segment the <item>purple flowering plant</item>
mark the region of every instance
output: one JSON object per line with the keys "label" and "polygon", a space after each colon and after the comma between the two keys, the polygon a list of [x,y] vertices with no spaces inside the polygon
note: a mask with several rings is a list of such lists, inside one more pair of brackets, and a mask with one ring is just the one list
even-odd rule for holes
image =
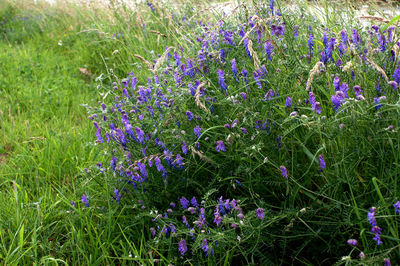
{"label": "purple flowering plant", "polygon": [[[393,134],[387,129],[389,121],[396,132],[400,123],[393,107],[397,102],[398,92],[394,86],[400,82],[400,62],[393,62],[390,51],[396,44],[393,39],[399,32],[396,28],[391,29],[391,36],[380,37],[374,42],[368,43],[368,31],[345,28],[336,34],[330,29],[320,31],[323,23],[309,16],[300,21],[293,17],[291,23],[287,23],[278,11],[276,2],[271,1],[268,10],[260,11],[257,16],[271,23],[264,25],[254,17],[246,17],[243,9],[239,8],[239,15],[230,21],[207,22],[180,18],[179,24],[191,34],[188,40],[167,47],[166,54],[155,57],[153,66],[146,76],[132,73],[121,84],[116,81],[99,107],[90,109],[90,116],[93,120],[95,145],[104,148],[107,159],[101,174],[107,177],[113,185],[110,195],[118,209],[132,201],[142,200],[139,210],[151,223],[144,225],[153,244],[160,248],[168,242],[179,256],[205,258],[226,256],[225,249],[232,246],[236,256],[240,257],[238,245],[244,245],[272,258],[281,256],[288,258],[297,253],[283,249],[269,250],[251,237],[257,232],[262,239],[272,238],[270,242],[280,246],[279,236],[287,234],[288,245],[298,247],[299,240],[305,245],[295,250],[305,258],[310,250],[340,254],[348,247],[344,239],[333,245],[320,239],[339,239],[336,224],[325,222],[336,220],[343,207],[346,218],[341,220],[340,225],[353,234],[357,233],[352,222],[354,210],[366,205],[366,193],[376,189],[370,181],[374,174],[382,178],[385,173],[397,174],[392,164],[397,156],[380,163],[383,172],[371,167],[382,158],[383,150],[397,152],[397,140],[391,136],[391,142],[382,141],[383,134]],[[377,226],[375,213],[370,210],[369,220],[375,243],[386,245],[383,237],[385,228]],[[365,203],[356,207],[350,198],[349,185]],[[373,58],[382,69],[371,67],[368,44],[379,54]],[[385,66],[380,56],[389,58],[392,63]],[[360,247],[362,242],[350,241],[350,245]],[[378,80],[381,90],[375,91],[375,85]],[[303,234],[307,231],[318,232],[318,236],[314,234]],[[306,223],[295,219],[304,217]],[[398,214],[400,206],[394,205]],[[172,200],[177,206],[169,205]]]}

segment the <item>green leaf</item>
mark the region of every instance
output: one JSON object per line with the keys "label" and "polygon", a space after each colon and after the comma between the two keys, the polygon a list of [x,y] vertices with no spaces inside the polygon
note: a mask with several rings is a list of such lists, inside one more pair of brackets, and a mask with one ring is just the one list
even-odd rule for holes
{"label": "green leaf", "polygon": [[19,232],[19,246],[21,250],[23,249],[24,239],[24,226],[23,223]]}
{"label": "green leaf", "polygon": [[393,24],[400,19],[400,15],[397,16],[390,20],[388,24],[387,24],[383,27],[383,31],[385,30]]}

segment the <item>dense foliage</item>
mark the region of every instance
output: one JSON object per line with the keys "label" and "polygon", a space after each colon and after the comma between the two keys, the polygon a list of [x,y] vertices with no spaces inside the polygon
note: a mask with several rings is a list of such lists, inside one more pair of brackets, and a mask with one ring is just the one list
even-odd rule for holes
{"label": "dense foliage", "polygon": [[270,265],[281,264],[376,264],[395,265],[400,263],[399,130],[399,96],[400,69],[398,16],[379,14],[383,10],[372,5],[367,8],[373,16],[362,17],[357,2],[333,4],[328,1],[248,1],[216,3],[193,0],[143,3],[131,8],[122,1],[111,1],[105,8],[98,2],[50,5],[42,1],[0,1],[0,131],[0,200],[0,263],[7,265],[25,264],[122,265],[135,263],[143,265],[222,264]]}
{"label": "dense foliage", "polygon": [[[141,207],[134,212],[132,219],[144,219],[148,246],[154,248],[160,256],[175,261],[199,262],[205,260],[221,263],[227,260],[237,263],[332,263],[347,255],[343,260],[358,259],[383,260],[390,257],[395,261],[399,261],[399,208],[396,197],[399,193],[399,100],[397,88],[400,77],[397,36],[397,28],[380,26],[332,29],[325,28],[316,18],[301,12],[301,24],[275,6],[272,0],[268,6],[258,6],[254,15],[250,16],[246,9],[238,9],[235,15],[223,17],[216,24],[180,18],[183,28],[192,30],[178,47],[170,47],[151,64],[151,74],[146,80],[135,77],[135,69],[124,80],[116,80],[113,87],[103,86],[101,107],[90,109],[99,145],[105,149],[109,157],[109,165],[98,164],[99,170],[112,188],[116,207],[137,202]],[[90,207],[90,198],[83,194],[82,201]]]}

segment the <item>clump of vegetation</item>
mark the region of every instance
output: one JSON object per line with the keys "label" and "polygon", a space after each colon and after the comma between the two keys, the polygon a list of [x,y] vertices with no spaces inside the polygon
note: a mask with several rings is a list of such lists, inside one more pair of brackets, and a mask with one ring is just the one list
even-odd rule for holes
{"label": "clump of vegetation", "polygon": [[[104,88],[106,96],[100,108],[91,109],[98,142],[109,154],[110,166],[97,165],[113,188],[115,200],[121,205],[137,202],[143,207],[137,212],[148,219],[149,244],[164,256],[177,256],[189,261],[213,261],[219,264],[226,260],[244,263],[278,263],[284,261],[299,261],[313,263],[332,263],[342,256],[351,254],[346,260],[357,259],[357,251],[367,257],[388,256],[398,253],[398,218],[395,213],[398,178],[398,141],[397,132],[399,125],[398,103],[399,61],[395,28],[375,25],[368,29],[343,27],[338,30],[326,28],[310,14],[301,12],[302,24],[292,18],[289,10],[279,10],[272,0],[269,6],[257,6],[257,15],[247,15],[240,7],[236,14],[213,23],[183,19],[182,24],[194,32],[187,37],[191,46],[167,47],[166,51],[149,66],[153,74],[146,79],[138,79],[132,72],[126,79],[116,82],[111,89]],[[378,210],[383,215],[379,224],[372,218]],[[372,227],[368,225],[367,212],[371,206],[380,206],[372,208],[368,216]]]}
{"label": "clump of vegetation", "polygon": [[[133,260],[145,264],[153,263],[191,264],[303,264],[391,263],[400,261],[399,226],[399,121],[400,45],[396,18],[389,23],[356,24],[354,17],[349,16],[348,21],[336,21],[327,4],[323,16],[313,16],[306,4],[296,7],[272,0],[268,4],[253,1],[251,5],[239,5],[226,14],[210,16],[207,8],[198,9],[183,4],[178,13],[169,6],[162,8],[155,3],[147,2],[146,11],[131,13],[127,7],[114,5],[109,15],[114,23],[107,23],[93,16],[77,27],[77,35],[71,34],[64,40],[69,51],[87,51],[83,61],[92,62],[84,67],[97,75],[97,106],[92,102],[86,106],[96,139],[89,152],[97,155],[80,164],[71,189],[56,186],[61,195],[63,213],[52,231],[51,222],[57,218],[49,215],[44,223],[56,245],[51,244],[38,253],[55,252],[43,260],[60,259],[70,263],[126,263]],[[19,250],[29,245],[24,242],[24,221],[13,232],[20,237]],[[44,257],[38,254],[36,243],[21,256]],[[19,189],[15,181],[12,190],[17,202],[28,200],[18,196]],[[29,229],[32,236],[43,222],[39,210],[38,223]],[[9,262],[21,260],[12,256],[11,250],[3,255]],[[5,248],[14,238],[2,239]]]}

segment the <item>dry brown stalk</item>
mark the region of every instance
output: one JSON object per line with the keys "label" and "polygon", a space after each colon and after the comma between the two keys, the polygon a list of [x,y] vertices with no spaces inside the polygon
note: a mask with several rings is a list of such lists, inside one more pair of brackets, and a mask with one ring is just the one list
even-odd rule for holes
{"label": "dry brown stalk", "polygon": [[140,55],[136,54],[134,54],[135,57],[139,59],[146,64],[149,68],[150,69],[152,69],[152,64]]}
{"label": "dry brown stalk", "polygon": [[207,112],[209,112],[209,111],[206,107],[200,100],[200,92],[201,88],[202,88],[207,84],[204,82],[200,84],[197,88],[195,92],[195,99],[196,105],[202,109]]}
{"label": "dry brown stalk", "polygon": [[384,70],[378,65],[373,61],[372,56],[373,52],[371,44],[369,44],[368,47],[369,53],[368,51],[369,57],[367,60],[378,72],[379,73],[384,77],[387,83],[389,82],[389,79]]}
{"label": "dry brown stalk", "polygon": [[317,62],[310,72],[309,77],[306,84],[306,90],[309,91],[310,91],[311,85],[312,81],[313,82],[315,75],[319,73],[320,72],[319,69],[321,65],[324,67],[326,66],[321,62],[319,62],[321,61]]}
{"label": "dry brown stalk", "polygon": [[195,150],[192,146],[191,148],[192,153],[193,157],[194,155],[198,155],[200,159],[205,161],[209,163],[212,163],[212,160],[206,156],[200,151]]}
{"label": "dry brown stalk", "polygon": [[358,17],[361,19],[374,20],[381,21],[379,22],[389,23],[389,20],[387,20],[381,17],[375,16],[362,16]]}
{"label": "dry brown stalk", "polygon": [[167,35],[155,30],[150,30],[150,32],[156,34],[165,38],[167,38]]}
{"label": "dry brown stalk", "polygon": [[91,75],[92,77],[92,75],[91,71],[86,68],[79,68],[79,71],[83,74],[90,77]]}
{"label": "dry brown stalk", "polygon": [[253,44],[251,40],[249,39],[248,45],[248,49],[253,59],[253,62],[256,70],[260,69],[260,61],[258,57],[256,52],[253,49]]}
{"label": "dry brown stalk", "polygon": [[159,70],[160,66],[164,63],[168,55],[168,54],[171,50],[175,50],[175,48],[174,47],[171,47],[167,48],[163,54],[157,61],[154,67],[153,72],[155,73]]}
{"label": "dry brown stalk", "polygon": [[162,20],[164,16],[164,14],[161,10],[161,9],[156,2],[158,1],[153,1],[153,3],[152,3],[155,8],[160,15],[161,17]]}
{"label": "dry brown stalk", "polygon": [[194,14],[193,16],[188,19],[188,21],[189,23],[192,19],[200,14],[205,12],[213,8],[214,7],[210,7],[203,9]]}

